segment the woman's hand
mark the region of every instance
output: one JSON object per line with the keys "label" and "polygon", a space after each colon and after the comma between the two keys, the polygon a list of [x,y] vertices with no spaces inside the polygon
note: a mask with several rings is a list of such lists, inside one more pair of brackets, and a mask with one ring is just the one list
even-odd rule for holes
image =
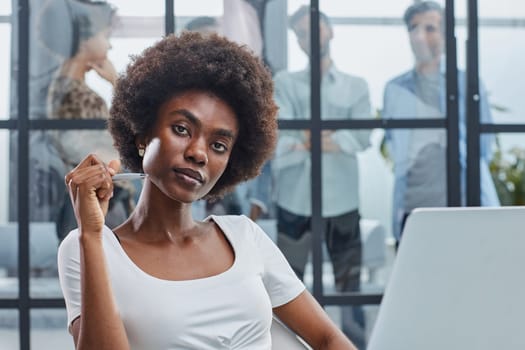
{"label": "woman's hand", "polygon": [[98,75],[110,83],[114,86],[118,77],[117,71],[116,70],[114,66],[110,60],[106,58],[106,59],[100,62],[95,62],[97,63],[92,62],[88,63],[89,67],[90,67],[96,71]]}
{"label": "woman's hand", "polygon": [[105,219],[105,215],[107,214],[109,201],[113,194],[113,183],[111,178],[118,170],[121,163],[117,160],[113,160],[107,165],[94,155],[90,154],[76,167],[66,175],[65,180],[67,185],[74,210],[78,226],[81,234],[101,234]]}

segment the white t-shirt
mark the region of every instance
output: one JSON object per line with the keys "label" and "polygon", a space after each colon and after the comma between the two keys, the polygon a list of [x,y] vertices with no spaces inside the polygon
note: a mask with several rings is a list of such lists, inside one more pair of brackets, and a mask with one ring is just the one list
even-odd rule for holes
{"label": "white t-shirt", "polygon": [[[245,216],[211,216],[206,220],[212,220],[220,227],[233,248],[235,256],[234,263],[227,271],[214,276],[192,280],[180,281],[163,280],[149,275],[132,262],[111,230],[104,226],[103,244],[113,292],[132,350],[195,349],[271,349],[270,329],[272,318],[272,308],[285,304],[297,297],[305,288],[302,282],[298,279],[282,254],[261,228]],[[80,261],[79,234],[75,229],[64,240],[59,247],[58,262],[60,281],[66,304],[69,324],[81,314]]]}

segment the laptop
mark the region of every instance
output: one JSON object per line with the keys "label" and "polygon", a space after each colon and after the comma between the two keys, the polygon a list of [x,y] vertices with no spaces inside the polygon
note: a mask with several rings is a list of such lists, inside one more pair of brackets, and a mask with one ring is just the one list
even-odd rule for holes
{"label": "laptop", "polygon": [[484,350],[503,349],[508,350],[525,348],[525,207],[503,207],[499,208],[447,208],[417,209],[408,218],[394,266],[381,303],[378,316],[369,341],[368,350],[408,350],[469,349]]}

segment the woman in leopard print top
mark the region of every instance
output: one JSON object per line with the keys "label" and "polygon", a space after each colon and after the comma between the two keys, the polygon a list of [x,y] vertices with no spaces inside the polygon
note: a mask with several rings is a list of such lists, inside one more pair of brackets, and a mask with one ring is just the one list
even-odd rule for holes
{"label": "woman in leopard print top", "polygon": [[[106,2],[90,3],[71,0],[69,9],[71,14],[73,27],[72,34],[71,57],[65,59],[57,71],[48,89],[47,110],[49,119],[109,119],[108,107],[104,99],[87,85],[85,81],[85,74],[91,70],[114,86],[117,77],[116,69],[106,55],[110,47],[108,39],[115,10]],[[114,148],[112,139],[107,130],[61,130],[52,132],[52,139],[58,151],[68,170],[72,169],[89,153],[95,153],[102,159],[109,160],[119,156]],[[133,208],[132,198],[135,191],[132,183],[121,183],[115,190],[115,198],[108,214],[107,220],[110,227],[118,225],[126,218]],[[57,235],[61,238],[77,226],[67,198],[57,220]]]}
{"label": "woman in leopard print top", "polygon": [[[62,63],[49,87],[47,104],[48,118],[53,119],[108,119],[109,115],[108,108],[104,99],[88,86],[85,81],[85,76],[87,72],[93,69],[98,75],[113,85],[116,81],[117,75],[115,68],[106,55],[110,47],[108,38],[115,11],[109,4],[104,2],[90,3],[71,0],[69,9],[72,17],[72,31],[71,56]],[[107,131],[61,131],[56,134],[57,147],[65,163],[71,168],[77,165],[88,152],[98,152],[104,159],[108,155],[112,160],[116,153],[112,144],[111,137]]]}

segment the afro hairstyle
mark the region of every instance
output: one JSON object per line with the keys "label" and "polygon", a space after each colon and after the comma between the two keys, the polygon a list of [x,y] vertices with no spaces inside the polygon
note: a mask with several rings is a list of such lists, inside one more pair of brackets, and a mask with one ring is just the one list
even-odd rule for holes
{"label": "afro hairstyle", "polygon": [[227,103],[235,112],[239,126],[239,133],[231,153],[227,167],[218,182],[204,198],[210,199],[219,198],[233,189],[235,185],[258,175],[263,165],[273,154],[277,137],[277,107],[273,99],[273,81],[269,71],[262,61],[244,46],[239,45],[215,34],[207,36],[192,32],[183,32],[180,36],[170,35],[143,51],[140,55],[133,57],[124,74],[119,77],[116,85],[108,123],[108,127],[124,166],[135,172],[143,172],[142,160],[137,151],[136,140],[147,135],[155,124],[160,107],[171,98],[190,90],[199,90],[213,94]]}

